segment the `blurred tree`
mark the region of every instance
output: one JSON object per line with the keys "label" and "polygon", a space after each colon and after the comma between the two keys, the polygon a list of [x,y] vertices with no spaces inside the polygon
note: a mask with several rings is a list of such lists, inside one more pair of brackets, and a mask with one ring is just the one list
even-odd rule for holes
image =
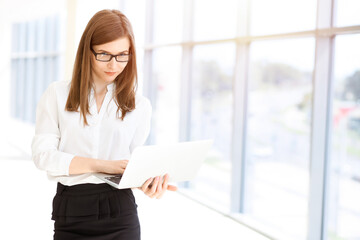
{"label": "blurred tree", "polygon": [[193,138],[214,138],[215,140],[214,146],[220,151],[222,157],[217,157],[218,160],[223,159],[230,159],[231,124],[232,102],[232,93],[233,69],[232,67],[226,68],[217,61],[213,60],[200,60],[195,62],[194,67],[191,93],[192,97],[191,101],[193,110],[191,114],[192,126],[191,134]]}
{"label": "blurred tree", "polygon": [[301,80],[302,76],[302,72],[301,72],[295,68],[286,64],[280,63],[269,63],[263,70],[265,74],[263,76],[263,81],[267,83],[271,83],[275,85],[283,85],[290,82],[296,82],[300,80]]}
{"label": "blurred tree", "polygon": [[290,65],[282,63],[270,62],[264,61],[259,62],[255,62],[253,66],[252,78],[256,85],[254,87],[259,84],[276,87],[281,87],[296,86],[304,84],[308,84],[308,79],[311,78],[311,73],[302,71]]}
{"label": "blurred tree", "polygon": [[232,82],[231,75],[224,72],[216,61],[202,61],[197,64],[198,69],[197,72],[201,75],[197,77],[201,80],[199,82],[201,85],[202,97],[210,97],[214,94],[217,94],[223,92],[227,92],[232,91]]}
{"label": "blurred tree", "polygon": [[351,100],[360,101],[360,70],[356,70],[352,75],[348,76],[345,80],[345,88],[343,92],[343,99],[346,100]]}
{"label": "blurred tree", "polygon": [[203,113],[209,113],[213,111],[218,108],[222,108],[222,103],[227,101],[228,96],[232,94],[232,75],[224,72],[224,68],[223,70],[216,61],[198,61],[195,66],[197,69],[195,72],[193,86],[196,90],[197,88],[200,92],[201,98],[205,104],[203,107]]}

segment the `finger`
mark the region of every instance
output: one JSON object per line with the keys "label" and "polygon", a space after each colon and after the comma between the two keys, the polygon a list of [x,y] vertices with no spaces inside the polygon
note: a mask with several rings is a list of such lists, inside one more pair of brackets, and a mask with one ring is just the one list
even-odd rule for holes
{"label": "finger", "polygon": [[167,189],[169,178],[169,174],[165,174],[163,177],[163,180],[161,184],[161,191],[157,197],[155,198],[159,199],[162,198]]}
{"label": "finger", "polygon": [[153,198],[156,193],[157,186],[159,181],[159,177],[155,177],[154,181],[152,182],[152,186],[149,190],[147,195],[152,198]]}
{"label": "finger", "polygon": [[165,174],[163,178],[164,180],[162,184],[161,185],[162,190],[161,193],[157,196],[157,200],[158,199],[162,198],[167,189],[169,176],[168,174]]}
{"label": "finger", "polygon": [[166,189],[168,184],[169,179],[169,175],[167,174],[165,174],[163,180],[164,178],[163,184],[163,188]]}
{"label": "finger", "polygon": [[167,188],[167,190],[172,191],[177,191],[178,189],[176,186],[172,185],[168,185]]}
{"label": "finger", "polygon": [[141,187],[141,190],[145,193],[147,189],[153,180],[153,178],[149,178]]}
{"label": "finger", "polygon": [[153,178],[149,178],[142,186],[141,189],[145,194],[149,186],[153,180]]}
{"label": "finger", "polygon": [[162,186],[163,178],[164,177],[160,177],[159,176],[160,180],[158,184],[156,193],[158,193],[155,195],[159,196],[163,191],[163,186],[162,188],[163,184]]}

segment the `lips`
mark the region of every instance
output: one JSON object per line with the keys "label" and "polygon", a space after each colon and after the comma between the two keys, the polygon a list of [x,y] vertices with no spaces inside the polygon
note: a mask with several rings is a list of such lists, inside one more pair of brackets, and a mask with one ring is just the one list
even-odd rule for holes
{"label": "lips", "polygon": [[115,75],[117,73],[115,72],[106,72],[105,71],[106,75],[111,76]]}

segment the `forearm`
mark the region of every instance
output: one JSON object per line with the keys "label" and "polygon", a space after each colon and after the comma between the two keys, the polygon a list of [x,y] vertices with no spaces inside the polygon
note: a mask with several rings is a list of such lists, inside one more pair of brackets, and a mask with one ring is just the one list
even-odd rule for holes
{"label": "forearm", "polygon": [[72,160],[69,167],[69,175],[99,172],[113,174],[122,174],[124,171],[128,162],[128,160],[103,160],[83,157],[75,156]]}
{"label": "forearm", "polygon": [[69,174],[71,175],[78,174],[91,173],[96,172],[100,172],[98,167],[102,165],[98,162],[101,161],[101,160],[90,158],[75,156],[72,160],[69,167]]}

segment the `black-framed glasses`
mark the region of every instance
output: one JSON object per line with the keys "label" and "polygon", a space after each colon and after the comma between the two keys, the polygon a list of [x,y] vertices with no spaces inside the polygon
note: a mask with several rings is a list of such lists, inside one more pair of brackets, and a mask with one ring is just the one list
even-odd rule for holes
{"label": "black-framed glasses", "polygon": [[97,60],[103,62],[108,62],[112,60],[112,58],[116,58],[114,59],[118,62],[128,62],[130,58],[131,54],[128,54],[122,53],[118,55],[114,55],[106,53],[97,53],[92,49],[91,49],[96,59]]}

